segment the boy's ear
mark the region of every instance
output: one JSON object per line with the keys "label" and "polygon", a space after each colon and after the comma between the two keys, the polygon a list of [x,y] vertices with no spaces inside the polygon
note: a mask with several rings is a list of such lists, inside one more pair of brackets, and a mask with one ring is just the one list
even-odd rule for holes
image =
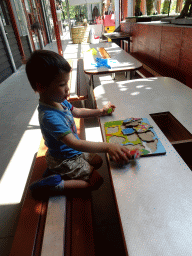
{"label": "boy's ear", "polygon": [[45,88],[41,85],[42,84],[37,82],[36,85],[37,90],[40,94],[41,93],[45,91]]}

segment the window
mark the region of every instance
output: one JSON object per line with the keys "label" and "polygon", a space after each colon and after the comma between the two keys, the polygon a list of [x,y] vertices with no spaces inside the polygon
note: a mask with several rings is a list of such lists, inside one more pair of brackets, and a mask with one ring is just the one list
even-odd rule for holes
{"label": "window", "polygon": [[19,22],[20,32],[21,36],[23,36],[27,35],[27,29],[26,25],[27,27],[25,16],[23,10],[23,8],[20,1],[14,0],[15,7],[17,15],[18,20]]}
{"label": "window", "polygon": [[3,23],[4,26],[9,25],[10,25],[9,13],[8,12],[6,4],[4,1],[0,1],[0,13]]}

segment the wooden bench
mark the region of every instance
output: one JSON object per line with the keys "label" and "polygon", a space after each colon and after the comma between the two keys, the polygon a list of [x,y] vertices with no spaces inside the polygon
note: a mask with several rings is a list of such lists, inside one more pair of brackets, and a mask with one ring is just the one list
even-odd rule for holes
{"label": "wooden bench", "polygon": [[74,60],[72,61],[74,62],[70,63],[73,69],[71,73],[70,74],[70,78],[69,85],[71,94],[69,99],[68,101],[70,102],[86,100],[88,97],[88,87],[87,82],[85,78],[85,75],[83,67],[83,59],[77,59],[79,60]]}
{"label": "wooden bench", "polygon": [[[53,233],[57,231],[58,226],[52,227],[54,231],[51,235],[51,245],[52,250],[48,252],[50,245],[50,241],[45,239],[47,237],[44,233],[47,224],[52,217],[49,208],[52,199],[50,196],[49,200],[45,201],[38,200],[33,198],[29,189],[30,184],[34,181],[42,178],[42,176],[47,167],[45,159],[45,153],[47,149],[44,144],[44,140],[42,138],[38,152],[33,163],[22,201],[23,201],[16,231],[10,254],[10,256],[19,256],[26,255],[24,256],[55,255],[76,256],[87,255],[91,256],[95,255],[93,235],[92,217],[91,208],[91,194],[89,193],[83,197],[61,196],[61,201],[59,196],[54,199],[56,204],[54,212],[57,216],[58,208],[61,212],[61,208],[65,211],[62,216],[65,216],[63,233],[61,236],[61,241],[55,241],[56,234]],[[81,139],[85,139],[84,119],[74,119],[77,127],[78,134]],[[61,220],[56,221],[54,220],[55,216],[53,216],[53,222],[50,224],[56,223],[55,225],[63,224],[58,222]],[[56,199],[66,205],[57,205]],[[55,250],[60,252],[55,254]],[[42,252],[42,243],[43,245],[43,255]],[[49,211],[49,216],[46,215]]]}
{"label": "wooden bench", "polygon": [[136,71],[139,76],[143,78],[155,77],[159,77],[164,75],[162,74],[158,71],[156,71],[156,67],[155,69],[154,65],[150,65],[146,62],[145,61],[144,59],[137,54],[131,53],[130,53],[133,57],[139,60],[143,65],[143,67],[137,71]]}
{"label": "wooden bench", "polygon": [[[142,63],[143,67],[138,70],[134,71],[139,75],[139,77],[143,78],[156,77],[163,76],[163,74],[162,74],[158,71],[156,71],[154,67],[152,66],[154,65],[150,65],[146,62],[145,62],[144,58],[143,58],[137,54],[133,53],[128,53],[132,56],[138,60]],[[126,40],[122,40],[121,48],[122,48],[127,52],[129,52],[128,47],[128,41]]]}

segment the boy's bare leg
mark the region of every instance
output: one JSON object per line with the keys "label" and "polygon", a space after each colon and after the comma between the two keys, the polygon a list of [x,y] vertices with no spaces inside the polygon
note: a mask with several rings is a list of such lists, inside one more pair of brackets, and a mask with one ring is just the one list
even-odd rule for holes
{"label": "boy's bare leg", "polygon": [[103,162],[102,158],[98,155],[96,154],[94,158],[90,160],[92,161],[88,162],[91,163],[89,164],[93,166],[95,170],[97,170],[102,166]]}
{"label": "boy's bare leg", "polygon": [[90,177],[89,181],[79,180],[65,180],[64,183],[64,190],[75,190],[86,189],[90,190],[97,189],[102,185],[103,181],[103,179],[99,173],[95,170],[94,169]]}
{"label": "boy's bare leg", "polygon": [[64,183],[64,189],[68,190],[73,189],[83,189],[90,188],[90,184],[86,181],[82,180],[65,180]]}

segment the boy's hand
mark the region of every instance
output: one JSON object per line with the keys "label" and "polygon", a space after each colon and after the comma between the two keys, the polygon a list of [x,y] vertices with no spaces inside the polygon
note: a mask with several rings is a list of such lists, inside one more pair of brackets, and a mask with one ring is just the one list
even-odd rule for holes
{"label": "boy's hand", "polygon": [[129,149],[124,146],[122,146],[118,144],[112,143],[108,143],[108,147],[109,146],[107,151],[113,160],[114,161],[117,163],[118,163],[122,164],[127,163],[132,159],[132,155],[130,153]]}
{"label": "boy's hand", "polygon": [[112,114],[115,110],[116,106],[111,104],[111,102],[109,102],[103,107],[102,112],[102,116],[104,116]]}

